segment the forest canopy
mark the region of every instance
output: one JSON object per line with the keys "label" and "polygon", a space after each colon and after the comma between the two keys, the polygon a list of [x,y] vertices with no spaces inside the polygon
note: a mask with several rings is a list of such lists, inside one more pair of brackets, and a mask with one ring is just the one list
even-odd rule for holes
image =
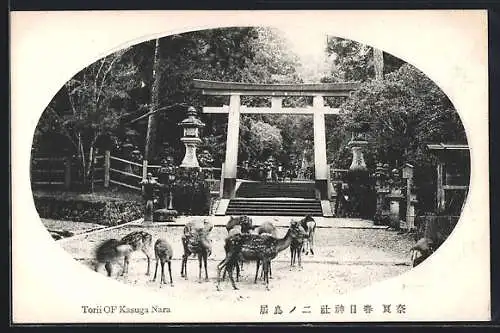
{"label": "forest canopy", "polygon": [[[351,162],[351,154],[347,146],[353,131],[363,131],[370,144],[366,149],[366,159],[369,168],[374,168],[376,162],[386,163],[395,168],[408,161],[423,169],[431,167],[432,161],[424,145],[433,142],[468,142],[458,114],[449,99],[427,76],[411,65],[389,54],[350,40],[328,36],[321,59],[321,65],[305,62],[293,50],[288,39],[280,30],[260,27],[242,27],[205,30],[169,36],[138,44],[107,56],[83,69],[63,86],[44,111],[35,132],[33,144],[33,154],[72,154],[77,157],[84,174],[90,174],[90,162],[96,148],[106,148],[118,155],[125,144],[133,145],[135,149],[144,153],[148,119],[134,120],[151,111],[156,111],[156,134],[152,154],[148,157],[154,164],[170,153],[178,164],[183,156],[183,147],[180,141],[181,132],[177,124],[186,117],[187,106],[191,105],[200,110],[202,106],[228,104],[228,99],[203,96],[192,87],[192,79],[257,83],[300,83],[319,78],[321,82],[357,81],[362,85],[346,100],[331,102],[339,104],[342,111],[340,116],[327,116],[327,159],[334,167],[347,168]],[[286,165],[298,165],[304,157],[311,162],[313,158],[312,117],[291,115],[242,115],[240,133],[239,162],[246,160],[263,161],[272,156]],[[208,150],[213,156],[215,166],[220,166],[224,160],[227,120],[225,115],[199,114],[204,123],[202,150]],[[242,101],[247,105],[260,106],[270,102],[261,98],[249,98]],[[306,98],[288,99],[288,106],[308,104]],[[382,68],[382,77],[377,77],[377,65]],[[383,54],[378,64],[377,54]]]}

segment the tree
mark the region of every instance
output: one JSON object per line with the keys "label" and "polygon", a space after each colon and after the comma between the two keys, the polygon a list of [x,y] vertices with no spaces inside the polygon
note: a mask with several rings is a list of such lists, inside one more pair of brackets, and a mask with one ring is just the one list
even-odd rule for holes
{"label": "tree", "polygon": [[282,148],[282,138],[280,129],[265,122],[259,121],[254,121],[250,119],[249,122],[242,127],[242,137],[248,138],[246,140],[242,141],[240,155],[241,156],[259,161],[264,161],[274,153],[272,152],[279,152]]}
{"label": "tree", "polygon": [[322,82],[355,81],[360,82],[375,78],[376,74],[387,74],[396,70],[404,64],[404,61],[390,54],[361,43],[350,40],[337,37],[329,37],[326,50],[327,54],[333,57],[334,67],[330,76],[323,79]]}
{"label": "tree", "polygon": [[93,171],[93,163],[96,147],[99,142],[109,141],[114,137],[114,132],[120,123],[120,118],[128,107],[130,97],[127,92],[138,84],[137,75],[137,69],[131,62],[126,53],[131,49],[127,48],[107,56],[85,68],[66,83],[51,102],[43,114],[35,135],[34,143],[36,146],[37,138],[51,131],[64,135],[75,149],[83,176],[84,185],[90,185]]}

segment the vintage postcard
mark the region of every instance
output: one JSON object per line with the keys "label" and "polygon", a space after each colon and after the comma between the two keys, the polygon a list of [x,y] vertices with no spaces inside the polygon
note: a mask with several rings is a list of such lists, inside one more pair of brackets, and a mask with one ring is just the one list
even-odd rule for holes
{"label": "vintage postcard", "polygon": [[11,12],[12,240],[12,320],[14,324],[72,323],[211,323],[490,321],[490,295],[487,14],[480,10],[398,11],[139,11]]}

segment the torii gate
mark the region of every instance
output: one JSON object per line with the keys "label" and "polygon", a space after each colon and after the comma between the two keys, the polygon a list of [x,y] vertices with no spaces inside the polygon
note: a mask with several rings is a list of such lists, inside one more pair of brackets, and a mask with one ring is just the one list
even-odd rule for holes
{"label": "torii gate", "polygon": [[[240,114],[313,114],[314,142],[315,185],[318,199],[326,201],[328,190],[328,170],[326,152],[325,114],[338,114],[340,110],[336,108],[332,108],[324,106],[324,97],[348,97],[350,93],[358,87],[358,83],[293,84],[256,84],[212,81],[193,79],[193,87],[201,90],[203,95],[230,96],[230,103],[221,107],[203,107],[203,113],[223,113],[228,114],[228,124],[222,198],[227,199],[234,198],[236,185],[239,134]],[[313,105],[300,108],[282,108],[282,98],[293,96],[313,96]],[[241,105],[240,100],[241,95],[252,96],[271,96],[271,107],[248,107]]]}

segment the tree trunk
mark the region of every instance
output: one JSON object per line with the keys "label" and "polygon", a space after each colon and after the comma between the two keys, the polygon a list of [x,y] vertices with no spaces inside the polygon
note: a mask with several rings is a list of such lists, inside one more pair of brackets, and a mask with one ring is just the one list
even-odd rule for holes
{"label": "tree trunk", "polygon": [[[151,96],[150,111],[158,110],[159,99],[159,95],[158,93],[160,81],[160,63],[159,52],[160,48],[159,43],[159,39],[156,39],[155,51],[154,56],[153,71],[152,75],[153,83],[151,91]],[[157,122],[157,117],[156,112],[148,116],[148,125],[147,129],[145,151],[144,158],[147,162],[154,156],[155,148],[155,142]]]}
{"label": "tree trunk", "polygon": [[383,58],[383,51],[375,48],[373,48],[374,65],[375,75],[375,79],[379,81],[383,80],[384,61]]}

